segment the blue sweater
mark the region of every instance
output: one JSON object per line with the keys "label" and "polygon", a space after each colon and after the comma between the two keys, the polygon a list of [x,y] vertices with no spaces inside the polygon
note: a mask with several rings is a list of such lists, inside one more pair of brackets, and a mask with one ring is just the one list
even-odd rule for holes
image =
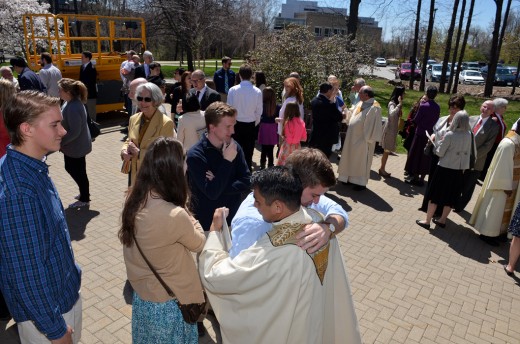
{"label": "blue sweater", "polygon": [[[223,157],[221,150],[212,145],[205,135],[200,141],[193,146],[187,153],[188,178],[191,191],[191,207],[194,213],[195,218],[200,222],[204,230],[208,231],[212,222],[214,212],[216,208],[225,206],[229,209],[228,224],[234,216],[242,200],[242,193],[250,191],[250,172],[246,163],[242,148],[237,144],[238,153],[234,160],[230,162]],[[206,172],[209,170],[216,176],[210,182],[206,177]]]}

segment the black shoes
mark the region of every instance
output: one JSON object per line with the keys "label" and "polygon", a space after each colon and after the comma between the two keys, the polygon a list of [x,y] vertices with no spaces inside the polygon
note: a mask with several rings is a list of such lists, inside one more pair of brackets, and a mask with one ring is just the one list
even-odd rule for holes
{"label": "black shoes", "polygon": [[507,275],[511,277],[514,276],[514,272],[508,271],[507,269],[507,265],[503,265],[503,268]]}
{"label": "black shoes", "polygon": [[203,323],[201,322],[197,322],[198,336],[201,337],[205,336],[205,328]]}
{"label": "black shoes", "polygon": [[446,226],[446,224],[444,223],[439,222],[438,220],[434,218],[432,221],[433,221],[433,223],[442,228],[445,228]]}
{"label": "black shoes", "polygon": [[479,239],[483,241],[489,245],[496,247],[500,246],[499,245],[499,243],[495,238],[487,236],[481,234],[480,236],[479,234]]}
{"label": "black shoes", "polygon": [[419,220],[416,220],[416,224],[428,230],[430,230],[431,229],[429,224],[425,223],[423,223]]}
{"label": "black shoes", "polygon": [[353,188],[354,191],[361,191],[366,190],[366,186],[356,185]]}

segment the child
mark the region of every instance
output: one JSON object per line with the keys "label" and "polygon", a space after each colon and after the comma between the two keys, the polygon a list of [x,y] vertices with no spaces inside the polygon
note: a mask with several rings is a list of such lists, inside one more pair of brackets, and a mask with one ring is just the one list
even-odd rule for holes
{"label": "child", "polygon": [[274,91],[271,87],[265,87],[262,93],[263,95],[263,112],[261,118],[258,136],[258,143],[262,145],[260,164],[260,169],[265,169],[267,159],[268,167],[274,166],[274,153],[273,155],[274,145],[278,144],[277,124],[275,120],[279,111],[279,107],[276,103],[276,95]]}
{"label": "child", "polygon": [[304,141],[308,138],[304,121],[300,117],[300,111],[298,103],[291,102],[286,105],[282,130],[283,135],[282,136],[283,141],[279,153],[277,165],[284,165],[287,157],[294,151],[301,148],[300,141]]}

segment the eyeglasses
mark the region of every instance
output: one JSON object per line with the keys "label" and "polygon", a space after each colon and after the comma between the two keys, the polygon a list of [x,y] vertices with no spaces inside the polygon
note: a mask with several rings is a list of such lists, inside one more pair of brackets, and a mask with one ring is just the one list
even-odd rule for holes
{"label": "eyeglasses", "polygon": [[138,96],[136,97],[137,101],[152,102],[152,98],[150,97],[144,97]]}
{"label": "eyeglasses", "polygon": [[192,84],[193,83],[196,83],[204,79],[191,79]]}

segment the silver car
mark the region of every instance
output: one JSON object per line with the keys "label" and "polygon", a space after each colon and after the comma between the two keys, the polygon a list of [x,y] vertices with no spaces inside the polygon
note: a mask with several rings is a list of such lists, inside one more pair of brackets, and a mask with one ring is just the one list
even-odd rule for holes
{"label": "silver car", "polygon": [[459,83],[466,84],[483,85],[485,82],[484,77],[483,79],[482,75],[479,71],[469,70],[464,70],[460,72],[459,77]]}
{"label": "silver car", "polygon": [[375,59],[375,65],[378,67],[385,67],[387,66],[387,62],[385,58],[379,57]]}

